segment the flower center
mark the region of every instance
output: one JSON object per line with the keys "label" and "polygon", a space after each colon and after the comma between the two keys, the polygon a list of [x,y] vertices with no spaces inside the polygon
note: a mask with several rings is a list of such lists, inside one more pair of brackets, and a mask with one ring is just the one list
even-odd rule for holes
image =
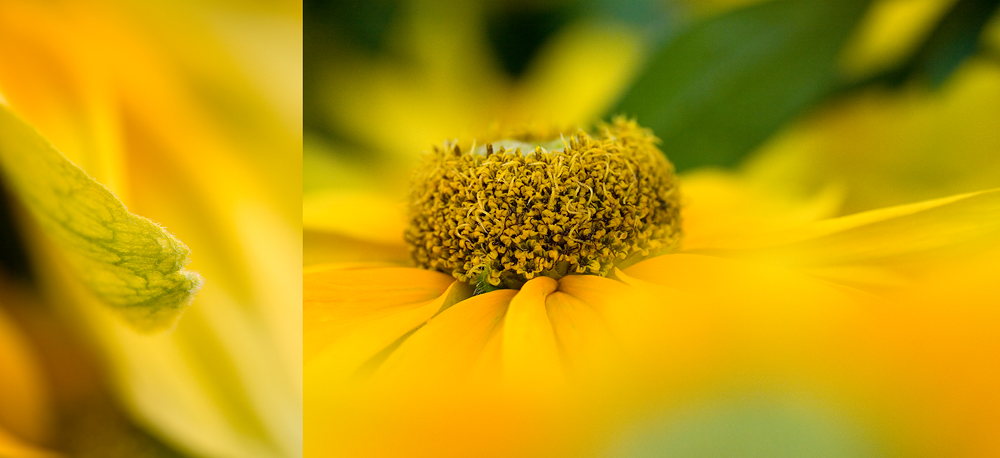
{"label": "flower center", "polygon": [[413,259],[419,267],[444,272],[480,288],[516,288],[538,275],[557,279],[570,274],[608,275],[614,267],[678,249],[681,235],[679,195],[673,167],[655,145],[658,141],[649,131],[621,118],[609,124],[600,126],[601,133],[593,137],[581,131],[567,140],[531,144],[531,137],[493,142],[465,152],[452,141],[432,148],[420,169],[412,192],[409,213],[410,220],[405,235]]}

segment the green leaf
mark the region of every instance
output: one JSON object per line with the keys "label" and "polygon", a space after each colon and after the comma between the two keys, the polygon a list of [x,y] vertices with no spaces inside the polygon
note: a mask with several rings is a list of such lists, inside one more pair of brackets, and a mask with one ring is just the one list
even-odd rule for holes
{"label": "green leaf", "polygon": [[817,102],[833,90],[838,82],[836,60],[840,50],[866,9],[867,0],[779,0],[756,5],[711,18],[676,36],[654,54],[644,71],[608,115],[623,114],[633,117],[663,140],[662,148],[679,170],[704,165],[733,166],[744,155],[792,118]]}
{"label": "green leaf", "polygon": [[173,324],[183,309],[189,304],[202,281],[197,273],[182,269],[188,262],[189,249],[164,229],[146,218],[133,214],[107,189],[62,155],[35,130],[4,106],[0,104],[0,172],[16,198],[23,204],[42,230],[60,249],[83,282],[106,304],[116,309],[136,328],[143,331],[151,331],[168,327]]}

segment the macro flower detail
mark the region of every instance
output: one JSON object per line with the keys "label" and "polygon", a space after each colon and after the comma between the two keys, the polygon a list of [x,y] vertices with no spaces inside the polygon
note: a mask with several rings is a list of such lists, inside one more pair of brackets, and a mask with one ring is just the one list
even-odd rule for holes
{"label": "macro flower detail", "polygon": [[[569,272],[558,279],[539,274],[511,288],[473,294],[469,281],[441,268],[351,264],[316,265],[304,271],[305,450],[308,456],[476,456],[489,449],[497,456],[586,456],[618,442],[641,417],[683,415],[683,404],[703,405],[752,393],[780,393],[789,377],[803,382],[803,391],[821,401],[809,415],[837,415],[843,405],[858,411],[844,417],[845,428],[881,428],[881,418],[913,413],[934,435],[901,437],[900,449],[953,443],[976,435],[939,429],[944,417],[918,402],[932,392],[946,396],[947,388],[935,388],[935,374],[953,370],[954,354],[997,348],[1000,343],[984,334],[996,321],[986,266],[997,262],[1000,189],[835,217],[824,192],[810,198],[773,193],[762,187],[762,175],[702,171],[683,175],[684,205],[664,200],[678,216],[669,222],[672,251],[649,256],[631,265],[613,264],[607,276]],[[459,240],[457,226],[479,209],[476,198],[438,200],[442,194],[462,197],[470,185],[496,183],[497,172],[490,168],[449,170],[430,161],[420,173],[441,176],[426,192],[427,215],[454,215],[454,232],[438,231]],[[515,142],[502,142],[504,150],[439,148],[431,156],[478,165],[506,157],[524,168],[549,147],[537,144],[531,154],[519,154]],[[927,323],[951,320],[970,335],[943,335],[948,352],[929,355],[925,362],[936,371],[922,372],[903,363],[913,353],[908,345],[937,339]],[[954,415],[964,415],[981,407],[968,396],[949,401]],[[499,197],[478,189],[484,209],[503,214]],[[966,299],[949,302],[963,313],[931,306],[957,294]],[[868,388],[900,385],[927,389],[865,392]],[[676,200],[679,186],[667,164],[669,193]],[[955,386],[980,394],[987,387],[961,382]],[[571,147],[589,140],[581,135],[566,142]],[[973,245],[982,251],[974,256],[962,254]],[[568,244],[556,248],[562,253],[574,253]],[[981,369],[992,374],[997,368],[991,363]],[[630,456],[612,451],[607,456]]]}
{"label": "macro flower detail", "polygon": [[527,281],[539,276],[557,279],[570,274],[609,275],[614,267],[629,265],[648,256],[673,252],[680,246],[681,228],[679,193],[672,165],[666,160],[651,132],[622,117],[600,127],[595,138],[582,131],[554,140],[530,133],[464,150],[454,141],[433,148],[426,156],[411,192],[410,221],[404,236],[417,267],[445,272],[484,291],[492,287],[519,288]]}
{"label": "macro flower detail", "polygon": [[[304,456],[553,457],[740,456],[999,456],[1000,311],[1000,174],[995,173],[997,81],[998,7],[994,2],[816,1],[726,1],[709,11],[699,2],[644,2],[640,8],[581,8],[565,19],[571,7],[482,2],[416,3],[361,34],[353,26],[374,16],[337,9],[309,20],[341,34],[309,34],[305,46],[314,51],[303,162]],[[635,251],[629,243],[602,264],[585,254],[578,227],[616,231],[593,213],[622,207],[620,199],[597,192],[608,167],[596,163],[594,181],[571,185],[546,155],[565,153],[577,130],[534,133],[534,126],[581,126],[595,144],[611,139],[617,113],[639,122],[672,164],[670,186],[679,212],[663,247]],[[624,41],[601,32],[600,22],[620,28]],[[631,175],[606,174],[627,184]],[[556,267],[560,255],[576,264]]]}

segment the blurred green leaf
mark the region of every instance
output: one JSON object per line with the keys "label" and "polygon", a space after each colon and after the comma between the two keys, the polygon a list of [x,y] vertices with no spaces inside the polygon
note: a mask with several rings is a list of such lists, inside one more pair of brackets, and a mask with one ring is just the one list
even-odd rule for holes
{"label": "blurred green leaf", "polygon": [[665,457],[683,458],[706,457],[774,458],[785,457],[805,458],[864,457],[886,456],[885,447],[871,440],[867,431],[831,408],[801,400],[793,396],[768,393],[756,393],[745,398],[727,398],[690,409],[680,410],[651,416],[647,424],[640,424],[614,444],[604,456],[611,457],[644,458]]}
{"label": "blurred green leaf", "polygon": [[312,55],[322,55],[327,47],[338,44],[352,46],[359,50],[374,54],[384,51],[386,37],[394,21],[400,13],[403,1],[393,0],[305,0],[303,4],[303,19],[305,23],[305,51],[307,56],[305,63],[310,63]]}
{"label": "blurred green leaf", "polygon": [[696,25],[667,42],[652,57],[644,71],[608,115],[623,114],[637,117],[640,124],[650,128],[663,140],[662,148],[680,170],[703,165],[731,166],[785,123],[820,100],[834,89],[838,82],[836,61],[839,52],[865,11],[869,0],[779,0],[756,5],[711,18]]}

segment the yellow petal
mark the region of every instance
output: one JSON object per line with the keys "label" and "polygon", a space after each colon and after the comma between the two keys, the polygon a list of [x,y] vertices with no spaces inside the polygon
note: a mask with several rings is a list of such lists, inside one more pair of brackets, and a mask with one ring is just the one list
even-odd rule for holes
{"label": "yellow petal", "polygon": [[466,384],[475,372],[480,379],[490,380],[489,376],[497,377],[500,373],[499,353],[493,352],[503,332],[505,315],[511,300],[518,292],[514,290],[499,290],[469,298],[452,306],[432,319],[409,338],[391,355],[375,376],[384,379],[404,380],[408,384],[429,384],[439,386],[452,386]]}
{"label": "yellow petal", "polygon": [[[574,371],[597,372],[617,371],[608,365],[617,367],[619,363],[634,363],[651,343],[646,337],[656,334],[652,328],[660,329],[660,323],[665,323],[673,306],[671,294],[659,290],[660,296],[654,299],[644,293],[648,292],[622,282],[606,278],[587,275],[572,275],[560,278],[558,291],[549,296],[547,306],[561,348]],[[591,373],[588,378],[602,375]]]}
{"label": "yellow petal", "polygon": [[339,234],[321,231],[303,230],[302,235],[302,265],[307,266],[335,263],[368,262],[381,262],[396,265],[405,265],[411,261],[407,246],[403,242],[401,238],[393,243],[387,244],[349,237]]}
{"label": "yellow petal", "polygon": [[[771,233],[800,227],[835,215],[839,208],[841,198],[839,189],[831,187],[811,196],[803,196],[798,193],[780,189],[766,176],[771,170],[752,170],[739,175],[716,170],[702,169],[682,176],[684,238],[682,242],[684,250],[697,250],[733,246],[750,236]],[[787,164],[768,164],[769,168],[795,167]]]}
{"label": "yellow petal", "polygon": [[527,282],[510,302],[503,327],[502,354],[503,376],[506,381],[516,386],[548,388],[563,381],[564,372],[554,332],[547,313],[545,304],[547,297],[555,291],[558,285],[557,281],[547,277],[538,277]]}
{"label": "yellow petal", "polygon": [[83,282],[107,304],[117,309],[128,321],[141,330],[155,330],[170,326],[189,303],[202,282],[200,275],[182,268],[188,263],[189,249],[164,229],[147,219],[129,212],[115,196],[58,152],[32,128],[17,117],[6,107],[0,105],[0,171],[9,182],[15,195],[22,201],[39,225],[61,248]]}
{"label": "yellow petal", "polygon": [[[515,97],[518,103],[513,106],[516,112],[509,121],[521,120],[546,122],[558,126],[571,126],[589,123],[610,106],[639,67],[642,53],[642,41],[637,33],[625,26],[608,22],[591,21],[571,25],[560,30],[539,52],[538,56],[526,72],[520,86],[516,88]],[[587,68],[586,72],[566,72],[570,68]]]}
{"label": "yellow petal", "polygon": [[586,301],[561,290],[565,287],[560,280],[560,291],[554,292],[546,298],[546,308],[562,358],[567,369],[572,377],[585,377],[590,374],[606,372],[624,357],[623,350],[600,313]]}
{"label": "yellow petal", "polygon": [[[824,108],[771,140],[750,159],[750,163],[794,162],[802,165],[771,174],[770,181],[807,192],[834,182],[845,190],[842,214],[852,213],[993,188],[1000,186],[1000,139],[994,127],[1000,123],[1000,67],[984,59],[967,59],[941,88],[932,89],[918,83],[896,89],[874,88],[856,93]],[[924,0],[881,2],[920,7]],[[950,1],[931,0],[944,5]]]}
{"label": "yellow petal", "polygon": [[854,79],[880,72],[889,70],[892,65],[898,65],[921,44],[921,40],[926,37],[952,4],[950,1],[932,0],[918,0],[914,1],[884,1],[874,2],[871,9],[858,27],[856,34],[841,53],[841,67],[847,76]]}
{"label": "yellow petal", "polygon": [[[335,65],[320,70],[327,81],[318,93],[336,124],[379,151],[394,153],[393,162],[409,166],[418,153],[430,145],[455,136],[463,138],[481,133],[491,124],[506,100],[504,92],[506,85],[485,48],[482,4],[450,0],[446,2],[414,5],[404,19],[405,26],[390,45],[408,59],[375,58],[342,53]],[[392,135],[386,135],[385,126],[395,126]]]}
{"label": "yellow petal", "polygon": [[742,340],[758,341],[772,345],[770,355],[794,354],[798,349],[782,347],[781,340],[835,338],[831,333],[835,326],[842,324],[865,303],[876,300],[869,295],[812,278],[797,272],[765,264],[707,256],[687,254],[671,254],[644,261],[624,270],[627,278],[635,278],[655,284],[690,293],[688,302],[676,308],[685,313],[690,307],[701,310],[703,322],[721,343],[728,344]]}
{"label": "yellow petal", "polygon": [[777,267],[751,262],[685,254],[663,256],[631,267],[618,277],[630,284],[643,280],[697,293],[698,301],[689,305],[696,310],[687,315],[676,314],[661,325],[664,334],[687,329],[689,333],[672,352],[696,354],[691,348],[701,346],[707,351],[684,364],[683,359],[665,353],[661,358],[676,370],[662,373],[645,397],[663,396],[668,409],[676,405],[710,404],[724,392],[744,396],[756,389],[772,390],[829,405],[861,428],[880,431],[879,439],[901,448],[903,455],[931,449],[934,455],[977,456],[976,452],[996,450],[998,443],[988,431],[998,425],[995,388],[1000,372],[995,355],[1000,342],[995,331],[1000,315],[995,307],[998,287],[989,269],[995,265],[995,254],[988,254],[964,271],[938,274],[938,279],[883,298],[843,288]]}
{"label": "yellow petal", "polygon": [[348,269],[332,268],[317,268],[304,273],[304,351],[306,366],[306,378],[317,384],[320,380],[327,384],[337,381],[347,381],[368,361],[402,337],[424,323],[438,312],[444,304],[455,279],[441,273],[418,269],[403,268]]}
{"label": "yellow petal", "polygon": [[71,281],[73,275],[69,268],[53,259],[58,255],[37,249],[44,290],[48,301],[85,326],[94,342],[102,348],[108,361],[109,378],[122,392],[121,404],[140,421],[155,425],[158,433],[178,440],[186,450],[195,450],[208,456],[233,454],[257,458],[285,456],[301,448],[299,394],[296,377],[283,369],[285,361],[271,341],[261,338],[265,325],[260,318],[247,313],[246,306],[216,283],[209,283],[195,300],[194,305],[173,331],[151,335],[136,333],[110,309],[102,304],[80,284]]}
{"label": "yellow petal", "polygon": [[397,201],[373,193],[338,191],[333,190],[310,193],[303,198],[303,229],[335,233],[361,240],[385,244],[402,245],[402,237],[406,224],[403,201]]}
{"label": "yellow petal", "polygon": [[[1000,244],[1000,189],[955,196],[914,204],[871,211],[815,223],[798,230],[758,237],[749,237],[741,242],[743,249],[704,251],[724,256],[744,257],[806,270],[824,278],[836,279],[873,284],[893,284],[902,280],[892,270],[897,266],[914,269],[960,259],[965,256]],[[865,272],[871,273],[867,282]]]}

